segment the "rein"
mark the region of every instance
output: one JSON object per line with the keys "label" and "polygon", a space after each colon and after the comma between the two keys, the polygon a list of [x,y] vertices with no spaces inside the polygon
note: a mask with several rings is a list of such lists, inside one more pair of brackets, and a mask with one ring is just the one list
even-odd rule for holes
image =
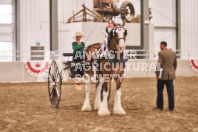
{"label": "rein", "polygon": [[118,44],[118,42],[122,39],[124,40],[125,43],[125,39],[124,38],[119,38],[117,41],[114,36],[113,38],[116,43],[117,46]]}

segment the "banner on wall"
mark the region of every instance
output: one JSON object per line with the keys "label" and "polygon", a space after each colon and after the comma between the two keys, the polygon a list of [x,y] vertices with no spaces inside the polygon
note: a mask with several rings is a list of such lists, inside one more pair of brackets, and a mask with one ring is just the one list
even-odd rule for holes
{"label": "banner on wall", "polygon": [[31,76],[38,77],[45,75],[49,70],[50,62],[48,61],[25,61],[27,62],[23,62],[25,63],[25,67],[27,71]]}
{"label": "banner on wall", "polygon": [[198,60],[190,60],[190,65],[193,71],[197,72],[198,74]]}

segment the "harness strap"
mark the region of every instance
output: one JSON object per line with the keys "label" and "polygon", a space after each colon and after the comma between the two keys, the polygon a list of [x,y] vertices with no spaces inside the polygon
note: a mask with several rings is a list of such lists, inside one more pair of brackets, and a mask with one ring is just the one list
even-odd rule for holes
{"label": "harness strap", "polygon": [[107,59],[108,62],[113,63],[123,63],[128,61],[128,59],[122,59],[124,58],[120,59],[115,58],[113,59]]}
{"label": "harness strap", "polygon": [[125,42],[125,39],[123,38],[119,38],[117,41],[113,36],[113,38],[116,43],[116,46],[120,40],[123,39]]}

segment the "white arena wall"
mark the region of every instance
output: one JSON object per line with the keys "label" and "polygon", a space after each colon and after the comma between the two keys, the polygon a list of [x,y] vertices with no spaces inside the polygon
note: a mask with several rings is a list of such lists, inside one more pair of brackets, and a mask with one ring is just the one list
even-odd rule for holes
{"label": "white arena wall", "polygon": [[22,58],[22,57],[29,56],[29,52],[23,52],[26,51],[30,51],[30,46],[34,46],[37,44],[35,43],[40,43],[41,46],[45,46],[45,52],[49,52],[50,50],[50,40],[49,35],[50,37],[49,28],[49,0],[20,0],[20,41],[21,61],[28,59],[26,58]]}
{"label": "white arena wall", "polygon": [[149,6],[151,9],[152,14],[153,18],[151,19],[151,23],[154,24],[155,29],[154,30],[155,39],[154,40],[154,50],[160,50],[159,45],[161,41],[167,41],[168,45],[168,48],[170,48],[174,50],[176,50],[176,0],[149,0]]}
{"label": "white arena wall", "polygon": [[181,0],[181,34],[181,50],[185,52],[186,51],[191,51],[191,58],[198,58],[198,14],[198,0]]}
{"label": "white arena wall", "polygon": [[[29,56],[30,46],[36,45],[36,42],[40,42],[41,46],[45,46],[45,52],[49,52],[50,48],[49,47],[49,0],[20,0],[20,48],[22,57]],[[175,0],[150,0],[149,5],[151,9],[153,17],[151,20],[151,25],[154,25],[154,30],[153,32],[154,38],[153,42],[149,42],[149,50],[159,51],[159,42],[163,40],[168,41],[168,47],[175,50],[176,35],[175,34]],[[197,18],[198,10],[198,0],[181,0],[181,41],[182,59],[198,58],[198,16]],[[66,22],[68,18],[72,16],[74,10],[75,13],[81,9],[84,2],[86,6],[91,9],[93,8],[93,0],[58,0],[58,6],[59,14],[58,12],[59,24],[59,43],[58,43],[60,51],[67,51],[71,52],[71,43],[73,40],[73,36],[75,32],[74,28],[81,30],[86,32],[81,23],[71,23],[72,28],[67,26]],[[26,72],[23,62],[0,62],[0,82],[27,82],[43,80],[42,78],[37,78],[33,77]],[[197,76],[197,73],[191,70],[188,60],[178,60],[178,65],[177,76]],[[0,24],[0,40],[5,42],[14,40],[13,35],[13,29],[14,20],[13,23],[5,26],[5,24]],[[126,77],[154,77],[154,72],[137,72],[132,71],[126,73]],[[131,0],[135,7],[136,11],[136,15],[140,13],[140,0]],[[97,38],[101,43],[104,39],[104,35],[102,33],[103,28],[99,28],[97,33],[101,32],[100,33]],[[129,44],[135,45],[141,40],[133,41]],[[90,42],[92,37],[89,39],[84,39],[88,45]],[[68,31],[70,36],[66,40],[65,38]],[[11,34],[11,37],[5,37],[5,34]],[[135,35],[132,34],[127,36],[128,38]],[[157,61],[155,60],[143,60],[146,61]],[[120,4],[124,1],[120,0]],[[27,54],[23,51],[28,51]],[[141,60],[134,60],[137,61],[143,61]],[[129,27],[128,31],[131,30]],[[189,54],[183,56],[184,54]],[[86,35],[89,36],[89,33]]]}
{"label": "white arena wall", "polygon": [[[49,0],[20,0],[20,45],[20,51],[29,51],[31,45],[36,45],[36,42],[40,42],[40,46],[45,46],[45,51],[48,52],[50,48],[49,47]],[[149,0],[149,5],[151,9],[153,17],[150,23],[154,25],[154,41],[153,46],[149,49],[159,51],[159,42],[163,40],[168,41],[168,47],[175,50],[176,41],[175,28],[175,21],[176,23],[175,16],[175,4],[176,4],[175,0]],[[198,6],[198,0],[181,0],[181,44],[181,48],[182,52],[186,52],[186,51],[191,53],[191,58],[198,58],[198,27],[197,22],[198,24],[198,19],[197,15],[198,11],[197,4]],[[59,32],[61,35],[64,31],[61,29],[62,25],[66,24],[68,18],[72,16],[74,10],[75,14],[76,12],[82,9],[83,2],[88,8],[93,9],[93,0],[58,0],[58,10]],[[5,27],[5,24],[0,24],[0,37],[1,41],[5,42],[14,40],[13,36],[8,38],[4,36],[8,31],[13,33],[13,28],[9,25]],[[140,0],[129,0],[135,5],[136,15],[140,13]],[[71,43],[63,40],[59,40],[59,45],[65,44],[69,47]],[[6,3],[0,0],[0,4],[4,4]],[[125,0],[120,0],[119,5],[124,1]],[[60,45],[59,50],[63,50]],[[187,59],[185,56],[181,58]],[[13,21],[11,25],[16,22]],[[64,29],[66,31],[70,29]]]}
{"label": "white arena wall", "polygon": [[[151,9],[153,18],[151,20],[151,24],[155,25],[154,26],[154,46],[151,50],[159,51],[159,43],[164,40],[168,42],[168,48],[170,48],[174,50],[176,50],[176,0],[149,0],[149,6]],[[197,18],[198,10],[198,0],[181,0],[181,21],[181,34],[181,50],[182,54],[186,54],[186,52],[190,52],[191,54],[190,58],[197,58],[198,56],[198,23],[198,16]],[[65,24],[66,23],[68,18],[72,16],[74,10],[74,13],[82,9],[82,4],[84,3],[88,8],[93,9],[93,1],[91,0],[74,0],[70,1],[64,0],[59,0],[59,23]],[[128,0],[130,1],[134,4],[135,10],[135,15],[140,14],[140,0]],[[187,59],[186,55],[181,55],[182,59]],[[120,0],[118,4],[119,7],[124,0]],[[113,19],[117,22],[121,21],[117,19]]]}
{"label": "white arena wall", "polygon": [[[176,30],[175,32],[176,26],[176,8],[175,10],[176,4],[176,0],[149,0],[149,6],[151,9],[153,18],[151,20],[151,24],[155,25],[154,26],[154,43],[152,49],[153,50],[159,51],[159,44],[162,40],[167,41],[168,45],[168,49],[169,48],[176,50]],[[93,0],[75,0],[69,1],[63,0],[59,0],[59,23],[66,23],[69,17],[70,18],[73,14],[73,12],[76,13],[82,9],[82,4],[84,3],[89,9],[93,9]],[[140,0],[127,0],[132,2],[134,6],[135,10],[135,16],[139,15],[140,13]],[[121,22],[120,17],[121,16],[117,17],[112,19],[117,22]],[[118,7],[120,7],[124,0],[120,0],[118,3]]]}
{"label": "white arena wall", "polygon": [[[47,73],[43,76],[36,78],[38,77],[34,77],[29,74],[26,69],[25,66],[24,62],[0,62],[0,83],[13,82],[11,83],[20,82],[43,82],[47,81]],[[178,60],[178,66],[176,72],[176,76],[190,77],[194,76],[198,76],[198,72],[193,71],[190,66],[189,60]],[[134,78],[151,77],[155,77],[155,75],[154,71],[136,71],[132,69],[132,65],[131,68],[131,70],[124,73],[125,78]],[[138,59],[133,59],[135,60],[130,60],[126,63],[135,63],[136,65],[139,63],[147,63],[149,64],[158,62],[156,60]]]}
{"label": "white arena wall", "polygon": [[[85,38],[82,39],[83,43],[84,41],[86,46],[99,42],[100,43],[102,43],[104,40],[105,36],[103,32],[108,25],[107,23],[97,22],[82,22],[78,23],[73,23],[63,24],[59,24],[59,35],[58,33],[59,39],[58,37],[59,45],[59,52],[65,52],[65,51],[69,52],[73,52],[72,46],[72,42],[73,42],[76,40],[72,37],[74,37],[75,32],[79,31],[83,31],[85,34]],[[127,32],[126,43],[125,41],[126,46],[139,46],[141,45],[140,38],[140,24],[138,23],[126,23],[125,28],[126,26]],[[150,49],[153,49],[154,45],[154,28],[153,24],[148,24],[150,33],[149,40],[148,44]],[[109,31],[111,30],[110,28]]]}

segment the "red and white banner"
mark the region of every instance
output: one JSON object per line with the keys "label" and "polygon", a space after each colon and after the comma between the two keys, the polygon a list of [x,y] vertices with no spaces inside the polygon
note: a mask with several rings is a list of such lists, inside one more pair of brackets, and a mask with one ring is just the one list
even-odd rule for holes
{"label": "red and white banner", "polygon": [[198,60],[190,60],[190,65],[192,69],[196,72],[198,72]]}
{"label": "red and white banner", "polygon": [[25,63],[25,67],[28,73],[33,76],[36,77],[42,76],[46,74],[44,73],[47,73],[49,69],[49,62],[47,61],[28,61],[26,62]]}

